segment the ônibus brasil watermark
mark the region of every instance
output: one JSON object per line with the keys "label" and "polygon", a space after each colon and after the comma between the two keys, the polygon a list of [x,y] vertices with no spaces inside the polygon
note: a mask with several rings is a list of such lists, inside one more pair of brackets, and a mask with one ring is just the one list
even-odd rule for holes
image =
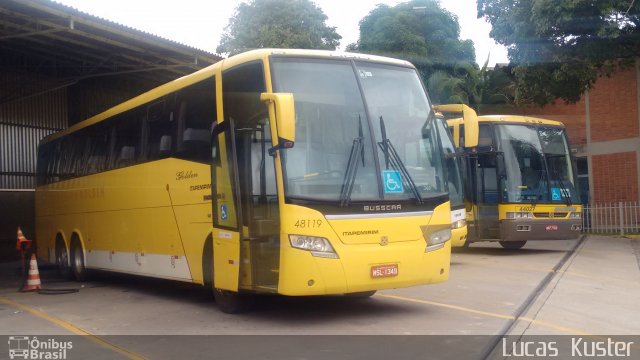
{"label": "\u00f4nibus brasil watermark", "polygon": [[9,359],[45,360],[49,359],[62,360],[67,359],[68,351],[72,349],[73,345],[71,341],[59,341],[50,338],[45,340],[41,340],[34,336],[9,336],[8,344],[9,352]]}

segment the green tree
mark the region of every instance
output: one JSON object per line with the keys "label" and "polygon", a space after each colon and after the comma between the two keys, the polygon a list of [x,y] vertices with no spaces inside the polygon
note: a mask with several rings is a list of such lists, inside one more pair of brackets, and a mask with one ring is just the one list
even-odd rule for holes
{"label": "green tree", "polygon": [[256,48],[288,48],[321,49],[335,50],[341,37],[336,31],[335,27],[326,26],[327,17],[319,7],[311,1],[307,0],[252,0],[239,5],[226,28],[216,51],[221,54],[228,54],[232,55]]}
{"label": "green tree", "polygon": [[414,64],[419,71],[434,103],[467,103],[478,110],[485,100],[494,103],[498,98],[503,103],[509,101],[509,96],[493,96],[497,90],[489,85],[496,83],[492,71],[485,66],[480,70],[475,61],[475,53],[472,40],[460,40],[460,27],[456,16],[441,7],[436,0],[412,0],[392,7],[387,5],[378,5],[364,18],[360,21],[360,35],[358,43],[348,45],[347,50],[378,54],[407,60]]}
{"label": "green tree", "polygon": [[609,74],[620,66],[626,66],[632,63],[634,58],[640,55],[640,1],[628,0],[532,0],[528,1],[512,0],[478,0],[478,17],[485,16],[492,25],[491,36],[499,43],[507,46],[516,81],[516,102],[543,105],[560,98],[568,102],[577,102],[583,93],[593,85],[598,76]]}
{"label": "green tree", "polygon": [[475,63],[475,54],[472,40],[461,40],[459,23],[455,15],[442,8],[436,0],[414,0],[391,7],[387,5],[378,5],[364,18],[360,22],[360,37],[357,43],[349,46],[349,50],[357,50],[362,52],[396,54],[404,57],[409,56],[425,57],[431,63],[445,65],[451,65],[461,61]]}

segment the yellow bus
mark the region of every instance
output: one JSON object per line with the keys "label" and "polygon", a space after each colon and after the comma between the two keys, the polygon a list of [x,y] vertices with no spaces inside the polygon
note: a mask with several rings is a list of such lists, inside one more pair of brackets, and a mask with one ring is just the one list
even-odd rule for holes
{"label": "yellow bus", "polygon": [[231,57],[202,70],[163,85],[44,139],[39,146],[38,179],[36,194],[36,230],[39,257],[48,259],[81,281],[89,268],[199,283],[212,289],[219,308],[227,313],[241,310],[249,294],[264,293],[290,295],[352,294],[369,297],[377,290],[440,282],[448,279],[451,229],[449,196],[445,180],[444,157],[432,107],[415,68],[409,62],[368,55],[305,50],[260,49]]}
{"label": "yellow bus", "polygon": [[443,140],[443,149],[445,153],[445,162],[449,187],[451,210],[452,233],[451,242],[451,247],[464,247],[467,243],[467,225],[466,216],[467,216],[464,199],[464,192],[462,166],[462,160],[464,156],[464,150],[458,149],[460,144],[454,141],[452,132],[453,128],[449,126],[442,113],[463,113],[466,118],[467,123],[477,123],[477,116],[474,110],[465,105],[455,104],[448,105],[435,105],[434,107],[438,113],[439,131]]}
{"label": "yellow bus", "polygon": [[[520,249],[530,240],[565,240],[579,237],[582,227],[581,215],[582,209],[577,182],[575,163],[571,153],[565,128],[561,122],[533,117],[506,115],[478,116],[478,138],[473,140],[477,147],[466,151],[464,168],[468,206],[467,220],[469,225],[468,242],[497,241],[506,249]],[[462,119],[453,119],[448,121],[455,134],[459,134],[459,143],[465,143],[465,133],[460,131],[467,123]]]}

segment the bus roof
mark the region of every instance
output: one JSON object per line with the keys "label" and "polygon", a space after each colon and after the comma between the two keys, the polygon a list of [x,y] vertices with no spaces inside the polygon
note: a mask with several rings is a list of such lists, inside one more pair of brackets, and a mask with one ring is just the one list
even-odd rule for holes
{"label": "bus roof", "polygon": [[546,125],[559,126],[564,127],[563,123],[559,121],[552,120],[541,118],[525,116],[513,115],[484,115],[482,116],[478,116],[478,121],[481,123],[488,123],[486,122],[498,123],[502,122],[507,123],[542,124]]}
{"label": "bus roof", "polygon": [[[552,120],[541,118],[524,116],[514,115],[485,115],[481,116],[478,116],[479,123],[507,123],[538,124],[542,124],[547,125],[564,127],[563,123],[559,121]],[[451,118],[446,120],[449,126],[464,125],[464,122],[462,118]]]}
{"label": "bus roof", "polygon": [[72,133],[88,126],[95,124],[131,109],[149,102],[185,87],[211,77],[216,73],[246,62],[258,60],[265,60],[272,55],[311,57],[319,57],[339,59],[350,59],[370,61],[408,67],[414,67],[410,62],[397,59],[373,55],[324,50],[286,49],[256,49],[227,58],[207,67],[164,84],[123,102],[98,114],[77,123],[62,131],[47,136],[40,141],[45,143]]}

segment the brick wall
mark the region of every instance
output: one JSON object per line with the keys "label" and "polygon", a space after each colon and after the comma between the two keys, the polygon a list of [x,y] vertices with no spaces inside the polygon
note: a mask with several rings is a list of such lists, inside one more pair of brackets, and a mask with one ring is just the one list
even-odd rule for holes
{"label": "brick wall", "polygon": [[639,137],[637,105],[637,89],[635,68],[620,70],[610,77],[603,76],[599,78],[589,94],[590,106],[591,132],[591,140],[594,142],[615,140]]}
{"label": "brick wall", "polygon": [[592,157],[592,167],[590,170],[593,177],[593,191],[594,197],[590,203],[598,203],[624,201],[638,201],[638,194],[636,156],[635,152],[620,153],[605,155],[596,155]]}

